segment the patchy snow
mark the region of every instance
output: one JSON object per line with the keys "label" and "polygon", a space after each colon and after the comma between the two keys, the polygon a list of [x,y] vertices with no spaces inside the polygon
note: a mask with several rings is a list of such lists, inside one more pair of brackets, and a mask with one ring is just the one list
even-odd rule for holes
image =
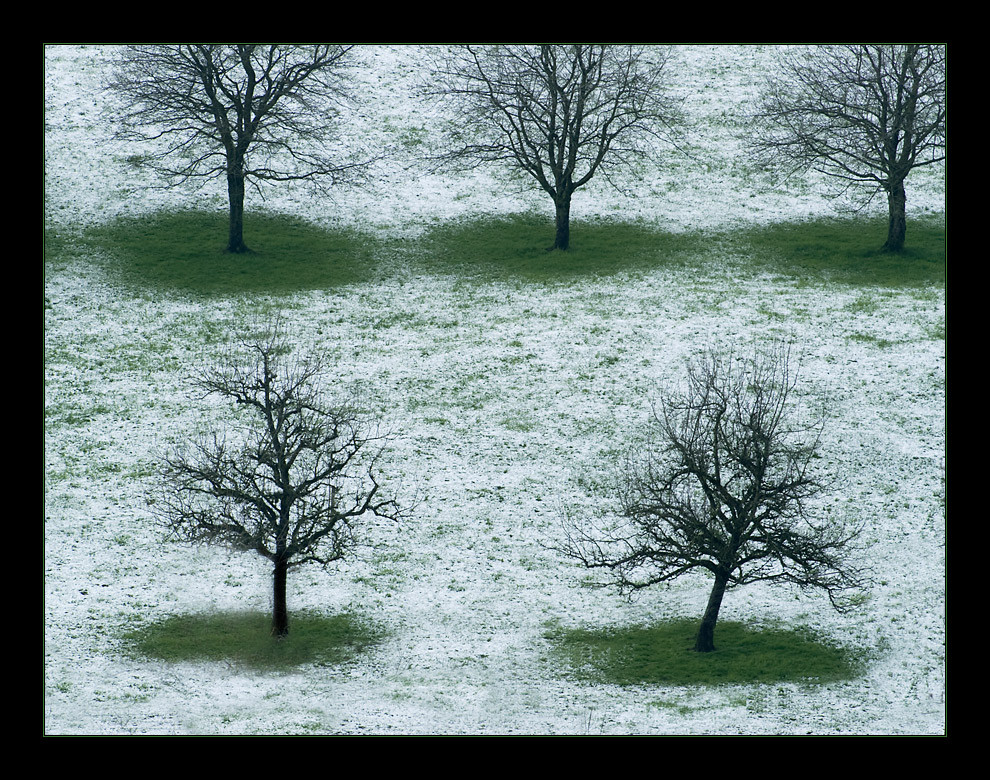
{"label": "patchy snow", "polygon": [[[165,664],[122,656],[116,636],[126,627],[175,612],[269,608],[269,571],[260,557],[161,543],[144,502],[158,450],[200,424],[203,408],[184,392],[183,379],[209,360],[210,334],[265,305],[264,299],[195,300],[125,294],[84,261],[50,272],[45,281],[45,732],[49,734],[939,734],[945,731],[945,562],[944,557],[945,291],[825,288],[735,274],[731,263],[549,285],[465,284],[453,278],[403,275],[345,290],[294,296],[294,336],[300,347],[326,350],[345,382],[363,387],[400,433],[390,454],[391,474],[428,498],[411,524],[373,529],[378,548],[330,573],[303,569],[290,578],[290,609],[355,610],[390,630],[389,638],[354,666],[257,675],[221,664]],[[555,534],[557,500],[586,501],[576,479],[614,455],[646,418],[651,384],[680,370],[682,359],[715,341],[743,347],[780,333],[793,338],[803,353],[802,374],[809,387],[829,389],[836,401],[826,455],[850,476],[835,505],[867,520],[879,585],[861,612],[837,616],[824,598],[753,586],[728,593],[722,619],[808,626],[878,655],[865,678],[841,684],[698,688],[593,686],[560,678],[543,662],[546,625],[616,625],[702,614],[708,582],[690,577],[627,603],[615,593],[586,588],[587,575],[540,545]],[[678,48],[677,85],[700,124],[696,142],[707,146],[704,158],[641,174],[635,198],[596,185],[575,196],[574,217],[631,215],[670,230],[717,227],[832,213],[816,182],[786,190],[759,186],[733,134],[774,47],[687,46]],[[46,47],[45,135],[46,223],[64,232],[120,215],[204,202],[225,208],[222,191],[156,191],[126,163],[134,150],[113,145],[103,117],[100,84],[109,46]],[[382,167],[375,186],[324,201],[292,187],[269,191],[266,207],[319,221],[411,235],[436,222],[474,214],[550,209],[544,195],[506,185],[492,170],[451,178]],[[416,46],[363,47],[366,66],[352,134],[384,144],[404,131],[426,139],[438,117],[409,97],[419,58]],[[944,184],[936,172],[909,183],[911,213],[944,212]]]}

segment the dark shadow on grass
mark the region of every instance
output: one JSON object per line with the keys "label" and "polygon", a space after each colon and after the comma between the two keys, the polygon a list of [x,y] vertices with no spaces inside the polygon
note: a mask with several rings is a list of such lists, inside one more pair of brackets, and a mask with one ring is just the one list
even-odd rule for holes
{"label": "dark shadow on grass", "polygon": [[[735,274],[747,267],[757,274],[771,273],[809,284],[840,284],[897,287],[944,285],[946,276],[946,237],[944,217],[910,219],[906,249],[898,254],[881,251],[887,227],[884,220],[819,220],[734,229],[720,233],[666,233],[646,225],[606,220],[571,222],[571,247],[567,251],[547,250],[555,235],[552,218],[533,214],[459,220],[438,224],[418,239],[388,241],[350,229],[329,231],[288,216],[249,213],[245,221],[245,239],[252,252],[243,255],[224,252],[228,219],[223,212],[186,211],[123,220],[87,231],[85,240],[117,280],[128,286],[205,295],[244,294],[288,295],[309,290],[326,290],[384,278],[394,271],[380,261],[385,257],[419,273],[449,275],[480,283],[508,280],[535,283],[565,282],[668,267],[693,268],[704,274],[723,261],[732,263]],[[54,261],[67,244],[46,235],[46,255]]]}
{"label": "dark shadow on grass", "polygon": [[210,295],[251,293],[282,294],[340,287],[373,278],[379,250],[375,238],[350,229],[329,231],[293,217],[261,213],[245,215],[244,237],[250,253],[226,253],[227,213],[198,211],[163,212],[149,217],[123,219],[88,230],[85,238],[107,261],[107,268],[116,279],[127,286]]}
{"label": "dark shadow on grass", "polygon": [[567,675],[588,682],[624,685],[708,685],[794,682],[815,683],[854,678],[860,674],[863,663],[853,653],[822,641],[803,631],[749,628],[740,623],[720,622],[716,629],[716,650],[711,653],[697,653],[693,648],[698,621],[684,620],[650,626],[603,630],[561,629],[548,632],[554,660]]}
{"label": "dark shadow on grass", "polygon": [[126,633],[122,638],[127,651],[136,656],[153,658],[173,663],[194,661],[225,662],[257,670],[277,670],[297,667],[302,665],[339,666],[354,662],[360,655],[385,637],[385,632],[349,613],[329,616],[303,613],[290,616],[290,635],[281,641],[270,636],[271,614],[255,612],[235,612],[170,616]]}
{"label": "dark shadow on grass", "polygon": [[462,278],[484,281],[512,279],[535,282],[565,281],[582,277],[604,277],[627,271],[646,270],[666,265],[683,264],[703,247],[703,239],[697,234],[668,234],[641,224],[607,221],[572,221],[569,250],[548,250],[554,239],[553,219],[530,213],[498,218],[484,217],[440,224],[431,229],[420,241],[415,249],[416,259],[426,272],[454,274]]}
{"label": "dark shadow on grass", "polygon": [[894,253],[881,250],[887,234],[886,219],[824,219],[793,223],[780,223],[740,230],[726,236],[729,245],[750,259],[754,267],[808,280],[864,286],[913,287],[945,284],[946,278],[946,233],[944,217],[909,219],[906,245],[903,251]]}

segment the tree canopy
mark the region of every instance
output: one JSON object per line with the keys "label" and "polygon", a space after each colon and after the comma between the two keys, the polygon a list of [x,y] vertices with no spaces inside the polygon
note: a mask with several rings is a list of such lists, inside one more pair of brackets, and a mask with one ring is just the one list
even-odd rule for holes
{"label": "tree canopy", "polygon": [[859,527],[817,510],[814,502],[827,490],[828,482],[816,470],[824,418],[803,419],[795,415],[792,402],[797,378],[785,346],[778,345],[746,362],[714,349],[688,366],[685,388],[663,391],[655,405],[645,443],[632,449],[614,477],[603,517],[565,514],[562,552],[588,567],[608,571],[611,583],[626,592],[637,591],[701,570],[713,578],[713,585],[697,637],[696,651],[714,650],[714,630],[724,594],[730,588],[756,582],[786,583],[826,592],[836,609],[846,609],[867,580],[852,559]]}
{"label": "tree canopy", "polygon": [[326,370],[320,356],[293,357],[284,333],[278,327],[242,343],[243,354],[232,350],[195,381],[195,387],[244,411],[236,424],[213,428],[208,434],[170,452],[163,460],[162,481],[156,503],[158,515],[169,535],[179,540],[227,546],[236,550],[256,552],[274,565],[274,594],[273,633],[281,637],[289,633],[285,588],[288,570],[311,562],[327,566],[354,550],[358,525],[370,515],[397,521],[406,514],[394,497],[383,496],[376,468],[385,440],[353,405],[330,397],[325,388]]}
{"label": "tree canopy", "polygon": [[169,184],[194,179],[226,178],[230,210],[230,232],[227,251],[240,252],[248,250],[243,238],[244,186],[266,182],[305,181],[326,187],[367,162],[348,158],[337,143],[334,118],[349,97],[347,69],[351,47],[327,44],[298,46],[245,44],[201,45],[130,45],[119,50],[107,90],[118,99],[113,108],[119,138],[150,142],[154,150],[143,161]]}
{"label": "tree canopy", "polygon": [[534,180],[555,204],[556,233],[553,248],[568,249],[570,205],[574,192],[600,174],[612,183],[611,172],[638,159],[658,160],[657,148],[674,140],[683,118],[667,84],[669,48],[617,45],[505,45],[456,47],[435,60],[429,90],[453,104],[446,150],[438,159],[448,165],[504,164]]}
{"label": "tree canopy", "polygon": [[906,228],[906,180],[913,169],[940,163],[945,159],[946,85],[945,47],[940,45],[892,44],[878,45],[815,46],[787,51],[767,85],[755,114],[751,148],[763,164],[786,173],[814,169],[840,184],[840,189],[855,188],[868,201],[879,192],[887,194],[889,225],[885,250],[898,251],[904,247]]}

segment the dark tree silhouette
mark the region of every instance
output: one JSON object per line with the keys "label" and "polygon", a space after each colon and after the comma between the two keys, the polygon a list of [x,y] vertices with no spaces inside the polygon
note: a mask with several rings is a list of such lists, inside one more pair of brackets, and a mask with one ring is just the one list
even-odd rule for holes
{"label": "dark tree silhouette", "polygon": [[453,104],[446,152],[437,158],[443,164],[474,166],[480,163],[506,164],[536,181],[554,202],[556,231],[553,249],[568,250],[571,200],[574,192],[600,174],[607,179],[618,166],[643,158],[655,160],[656,145],[676,139],[676,129],[683,120],[665,84],[669,54],[667,48],[608,45],[499,45],[458,47],[434,63],[430,91]]}
{"label": "dark tree silhouette", "polygon": [[755,131],[751,136],[753,152],[762,164],[789,172],[815,169],[848,187],[862,188],[867,201],[881,191],[886,194],[889,214],[888,235],[883,250],[901,251],[906,239],[906,179],[912,170],[944,161],[945,135],[946,62],[944,45],[902,45],[815,46],[788,54],[769,82],[755,116]]}
{"label": "dark tree silhouette", "polygon": [[172,184],[196,178],[226,178],[229,205],[229,231],[227,251],[237,253],[249,251],[243,236],[244,197],[247,184],[296,180],[332,183],[362,164],[332,159],[327,152],[333,145],[334,116],[347,95],[345,68],[350,47],[328,44],[303,46],[230,44],[222,45],[147,45],[123,47],[117,57],[107,90],[120,100],[112,109],[121,139],[153,141],[159,149],[144,161]]}
{"label": "dark tree silhouette", "polygon": [[[288,570],[311,562],[326,566],[352,552],[359,523],[371,515],[396,521],[405,515],[394,498],[383,498],[376,470],[384,441],[351,405],[332,401],[320,385],[325,372],[319,358],[293,359],[279,327],[243,343],[246,357],[231,352],[194,383],[199,389],[242,408],[241,427],[212,432],[190,445],[178,448],[164,458],[161,484],[155,503],[159,518],[170,535],[178,540],[221,545],[262,555],[273,564],[273,634],[281,638],[289,633],[286,585]],[[236,433],[230,441],[226,432]]]}
{"label": "dark tree silhouette", "polygon": [[779,346],[745,363],[713,350],[702,360],[689,365],[685,392],[663,392],[654,408],[650,433],[643,448],[632,451],[614,481],[615,522],[576,518],[565,512],[565,541],[559,549],[588,567],[608,570],[613,584],[628,592],[672,580],[697,569],[712,575],[713,585],[694,646],[698,652],[714,651],[714,631],[723,598],[728,588],[760,581],[823,589],[838,609],[846,609],[867,579],[851,561],[858,530],[833,517],[816,518],[813,501],[827,486],[813,471],[821,440],[822,417],[804,425],[794,420],[789,404],[797,381],[786,348]]}

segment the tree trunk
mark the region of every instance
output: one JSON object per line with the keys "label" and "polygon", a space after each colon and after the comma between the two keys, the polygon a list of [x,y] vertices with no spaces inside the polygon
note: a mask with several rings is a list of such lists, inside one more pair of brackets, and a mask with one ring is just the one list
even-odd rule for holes
{"label": "tree trunk", "polygon": [[714,641],[714,631],[721,605],[728,581],[728,576],[721,572],[717,572],[715,577],[715,581],[709,597],[708,603],[697,635],[694,650],[698,652],[711,652],[715,650]]}
{"label": "tree trunk", "polygon": [[888,194],[889,216],[887,241],[883,247],[883,251],[900,252],[904,248],[906,232],[906,195],[903,181],[893,186]]}
{"label": "tree trunk", "polygon": [[286,559],[279,558],[274,564],[273,586],[274,603],[271,635],[281,639],[289,634],[286,591],[288,563]]}
{"label": "tree trunk", "polygon": [[568,250],[569,246],[569,225],[570,197],[566,196],[565,198],[556,202],[555,224],[556,228],[555,241],[552,249]]}
{"label": "tree trunk", "polygon": [[227,177],[229,204],[229,236],[226,251],[233,253],[245,253],[250,251],[243,241],[243,222],[245,187],[245,181],[242,173],[228,173]]}

